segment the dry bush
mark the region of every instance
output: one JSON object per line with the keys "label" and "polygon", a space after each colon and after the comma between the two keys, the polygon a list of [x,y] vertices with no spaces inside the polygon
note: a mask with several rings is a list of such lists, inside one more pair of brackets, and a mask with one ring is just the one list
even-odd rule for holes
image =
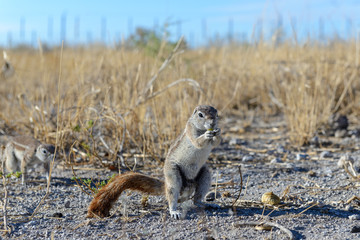
{"label": "dry bush", "polygon": [[[11,79],[2,80],[0,87],[0,127],[9,134],[20,133],[30,134],[41,140],[55,142],[57,112],[59,107],[59,129],[62,149],[67,149],[74,146],[86,153],[90,161],[101,159],[98,155],[99,149],[108,153],[107,159],[115,160],[124,140],[124,153],[135,147],[138,151],[152,154],[156,159],[162,159],[170,143],[182,130],[194,107],[199,104],[212,104],[222,111],[222,115],[232,110],[245,114],[250,107],[266,114],[284,113],[288,123],[290,139],[296,144],[302,145],[314,134],[316,130],[333,112],[340,111],[357,114],[359,109],[358,93],[359,87],[358,79],[359,71],[355,61],[354,44],[336,43],[328,47],[312,46],[292,46],[285,44],[276,48],[262,44],[256,46],[246,45],[232,45],[202,49],[178,51],[152,84],[148,85],[153,76],[157,74],[168,54],[161,51],[156,57],[148,55],[145,51],[97,47],[77,48],[65,48],[62,60],[60,48],[47,52],[37,51],[7,51],[15,70],[15,74]],[[165,88],[179,79],[187,79],[174,86]],[[59,82],[60,68],[61,61],[61,77]],[[121,122],[123,117],[127,125]]]}

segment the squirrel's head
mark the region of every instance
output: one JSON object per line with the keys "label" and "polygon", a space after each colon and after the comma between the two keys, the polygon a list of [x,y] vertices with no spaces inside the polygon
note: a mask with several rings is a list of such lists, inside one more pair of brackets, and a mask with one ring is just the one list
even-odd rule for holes
{"label": "squirrel's head", "polygon": [[218,115],[217,111],[214,107],[206,105],[200,105],[195,108],[192,117],[192,118],[197,120],[193,122],[197,129],[206,130],[213,129],[217,128],[218,119]]}
{"label": "squirrel's head", "polygon": [[41,161],[46,161],[48,159],[53,157],[55,151],[55,147],[53,145],[49,144],[41,144],[36,148],[35,153],[36,157]]}

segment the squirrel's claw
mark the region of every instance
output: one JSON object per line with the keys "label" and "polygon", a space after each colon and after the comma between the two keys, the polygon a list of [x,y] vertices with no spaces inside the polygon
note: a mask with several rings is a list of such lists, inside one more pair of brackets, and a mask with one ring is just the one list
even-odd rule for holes
{"label": "squirrel's claw", "polygon": [[213,130],[213,135],[215,136],[219,136],[221,132],[221,129],[219,128],[217,128]]}
{"label": "squirrel's claw", "polygon": [[221,132],[220,128],[215,129],[210,131],[209,130],[205,132],[205,138],[207,139],[211,139],[216,136],[219,136]]}
{"label": "squirrel's claw", "polygon": [[172,218],[178,220],[180,219],[181,215],[181,213],[180,212],[175,210],[174,212],[174,210],[170,210],[171,219]]}
{"label": "squirrel's claw", "polygon": [[205,138],[208,139],[212,139],[213,138],[215,134],[214,135],[214,131],[206,131],[205,134]]}

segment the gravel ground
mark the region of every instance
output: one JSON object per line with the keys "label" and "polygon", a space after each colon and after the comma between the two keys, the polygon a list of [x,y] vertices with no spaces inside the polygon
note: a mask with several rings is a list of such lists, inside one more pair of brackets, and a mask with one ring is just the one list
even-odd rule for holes
{"label": "gravel ground", "polygon": [[[223,120],[224,140],[220,147],[214,150],[208,162],[213,169],[213,186],[208,198],[209,205],[203,209],[197,208],[189,201],[182,204],[183,220],[170,220],[164,198],[150,196],[146,205],[141,195],[136,193],[126,193],[121,196],[113,210],[115,215],[106,219],[85,219],[86,211],[92,197],[87,194],[71,179],[73,175],[72,170],[59,166],[54,169],[50,192],[34,216],[28,219],[46,193],[46,185],[44,176],[36,172],[29,173],[31,181],[25,186],[21,186],[19,179],[12,179],[8,185],[9,199],[8,210],[8,218],[11,234],[2,238],[21,239],[42,239],[46,238],[63,239],[289,239],[289,233],[296,239],[360,239],[360,199],[352,198],[359,195],[360,182],[338,165],[339,160],[348,153],[354,164],[355,174],[358,174],[360,155],[360,140],[354,136],[345,136],[341,138],[322,136],[314,140],[314,144],[300,148],[292,148],[286,139],[286,127],[282,118],[275,117],[268,123],[258,119],[253,120],[250,127],[242,128],[243,122],[235,117]],[[110,170],[96,169],[91,165],[75,170],[78,177],[103,180],[114,174]],[[262,194],[271,191],[282,198],[279,206],[265,206],[260,202]],[[139,167],[138,172],[161,176],[161,168],[157,166],[148,167]],[[264,230],[254,227],[258,222],[276,225],[270,230]],[[1,184],[1,197],[3,200],[4,192]]]}

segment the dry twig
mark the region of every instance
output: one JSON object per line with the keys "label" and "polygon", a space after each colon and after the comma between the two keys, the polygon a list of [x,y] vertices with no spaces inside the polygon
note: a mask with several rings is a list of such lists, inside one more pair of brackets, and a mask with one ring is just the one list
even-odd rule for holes
{"label": "dry twig", "polygon": [[8,229],[7,215],[7,211],[8,195],[7,186],[4,168],[5,158],[4,151],[5,147],[3,145],[2,148],[2,155],[1,153],[2,159],[2,176],[4,192],[3,205],[3,211],[4,217],[3,215],[4,221],[4,234],[9,233],[10,233],[10,229]]}
{"label": "dry twig", "polygon": [[352,197],[346,201],[346,204],[350,204],[352,201],[356,200],[360,201],[360,197],[356,196],[354,196]]}
{"label": "dry twig", "polygon": [[307,208],[294,216],[295,217],[293,218],[298,217],[305,212],[314,207],[320,204],[318,203],[316,203],[312,205]]}
{"label": "dry twig", "polygon": [[197,81],[188,78],[184,79],[180,79],[169,84],[167,86],[160,90],[153,93],[152,94],[152,89],[155,81],[158,77],[159,75],[173,59],[176,54],[178,53],[182,53],[183,52],[178,52],[180,46],[183,41],[184,37],[181,37],[172,51],[169,55],[164,61],[161,66],[158,70],[156,74],[154,74],[150,80],[148,82],[146,86],[143,90],[141,94],[138,98],[135,105],[131,107],[129,111],[124,114],[124,118],[125,117],[135,108],[149,100],[152,99],[157,96],[164,92],[170,88],[179,84],[179,83],[186,82],[195,87],[195,89],[201,91],[202,93],[202,89]]}
{"label": "dry twig", "polygon": [[183,35],[179,40],[176,45],[172,51],[162,64],[158,71],[157,72],[150,80],[147,84],[142,94],[138,100],[136,104],[136,106],[140,105],[142,103],[147,100],[147,95],[148,97],[151,88],[152,88],[155,81],[158,77],[158,76],[166,67],[171,61],[173,58],[173,57],[178,50],[184,38]]}
{"label": "dry twig", "polygon": [[58,83],[58,102],[57,125],[56,138],[56,142],[53,160],[52,161],[49,173],[49,177],[47,183],[46,193],[37,206],[28,220],[31,220],[35,215],[44,201],[48,196],[50,191],[50,183],[51,179],[52,167],[54,163],[54,159],[55,159],[58,147],[59,139],[59,120],[60,98],[60,85],[62,73],[62,66],[63,52],[64,42],[62,42],[62,44],[60,60]]}
{"label": "dry twig", "polygon": [[240,181],[240,188],[239,193],[237,197],[234,202],[233,202],[231,207],[235,206],[234,205],[239,199],[240,198],[243,186],[243,180],[241,168],[241,164],[239,167]]}
{"label": "dry twig", "polygon": [[283,226],[277,223],[269,222],[244,222],[242,223],[234,224],[234,227],[244,227],[249,226],[253,227],[260,226],[269,226],[278,228],[286,234],[288,235],[289,239],[294,240],[292,239],[296,239],[295,238],[293,234],[290,230]]}

